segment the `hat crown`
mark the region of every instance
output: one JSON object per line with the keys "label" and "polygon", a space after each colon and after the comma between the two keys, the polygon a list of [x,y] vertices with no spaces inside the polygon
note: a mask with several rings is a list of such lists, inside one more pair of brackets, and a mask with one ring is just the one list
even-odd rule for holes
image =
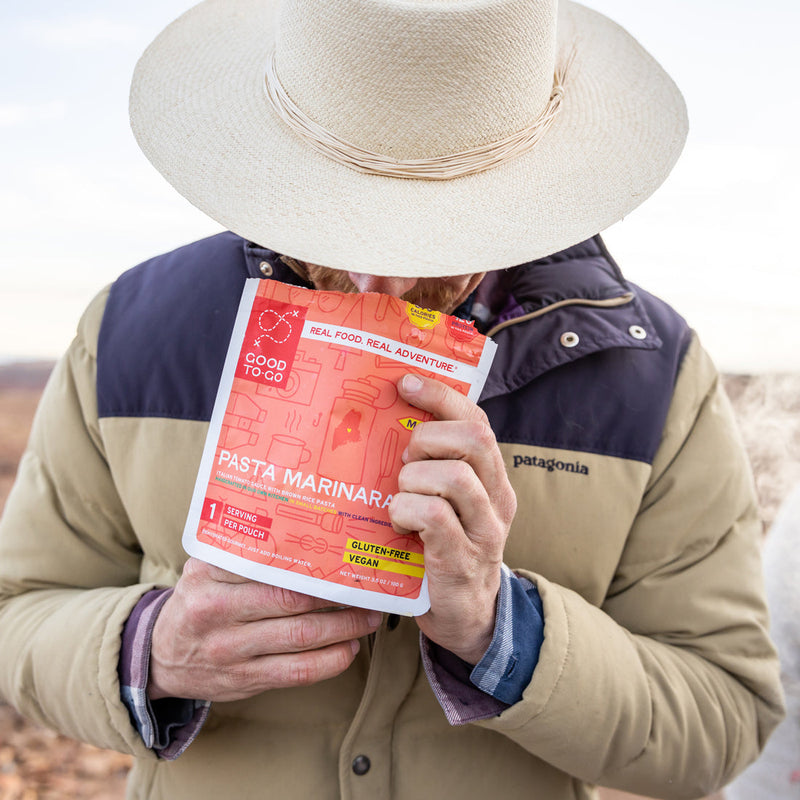
{"label": "hat crown", "polygon": [[281,83],[295,104],[310,118],[341,139],[371,151],[400,159],[432,158],[496,142],[530,125],[547,105],[552,89],[555,64],[557,0],[315,0],[285,0],[281,7],[276,36],[276,69]]}

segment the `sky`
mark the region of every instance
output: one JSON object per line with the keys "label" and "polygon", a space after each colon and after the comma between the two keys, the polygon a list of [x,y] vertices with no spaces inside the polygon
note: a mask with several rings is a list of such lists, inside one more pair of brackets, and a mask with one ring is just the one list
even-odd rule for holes
{"label": "sky", "polygon": [[[795,0],[672,0],[668,3],[633,0],[589,0],[588,4],[625,26],[664,66],[685,93],[692,127],[684,154],[667,182],[642,206],[604,234],[625,275],[673,304],[694,326],[721,370],[745,373],[800,370],[800,271],[793,233],[798,222],[800,173],[797,32],[800,28],[800,4]],[[147,258],[221,229],[172,190],[139,152],[128,126],[127,99],[130,77],[139,54],[166,24],[193,4],[184,0],[141,0],[134,6],[114,0],[76,0],[64,4],[46,0],[0,5],[0,235],[0,361],[56,357],[67,347],[84,306],[99,290],[127,268]]]}

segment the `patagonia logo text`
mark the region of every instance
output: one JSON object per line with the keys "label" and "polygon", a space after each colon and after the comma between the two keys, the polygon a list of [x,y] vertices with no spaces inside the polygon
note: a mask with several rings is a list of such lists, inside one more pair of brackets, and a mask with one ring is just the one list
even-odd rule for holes
{"label": "patagonia logo text", "polygon": [[573,462],[558,460],[553,458],[545,459],[534,456],[527,456],[515,455],[513,458],[513,464],[514,468],[525,466],[535,467],[545,469],[549,472],[560,471],[575,473],[583,475],[589,475],[589,468],[578,461]]}

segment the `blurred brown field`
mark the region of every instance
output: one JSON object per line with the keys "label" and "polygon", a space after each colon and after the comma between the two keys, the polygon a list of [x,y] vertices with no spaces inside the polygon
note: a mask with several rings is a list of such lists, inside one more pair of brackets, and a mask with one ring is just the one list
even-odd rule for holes
{"label": "blurred brown field", "polygon": [[[0,703],[0,800],[121,800],[130,760],[127,756],[82,744],[23,720],[11,707]],[[795,484],[800,483],[800,374],[776,374],[761,376],[725,376],[725,385],[739,419],[741,431],[753,465],[765,529],[772,521],[780,504]],[[24,448],[38,399],[52,365],[44,362],[0,367],[0,512],[13,482],[17,464]],[[633,800],[634,795],[602,790],[602,800]],[[712,800],[722,800],[720,793]]]}
{"label": "blurred brown field", "polygon": [[[130,764],[130,758],[115,752],[106,751],[75,741],[22,719],[11,707],[0,703],[0,800],[120,800],[125,794],[125,780]],[[37,402],[52,365],[48,363],[31,363],[0,367],[0,512],[12,485],[17,465],[26,443]]]}

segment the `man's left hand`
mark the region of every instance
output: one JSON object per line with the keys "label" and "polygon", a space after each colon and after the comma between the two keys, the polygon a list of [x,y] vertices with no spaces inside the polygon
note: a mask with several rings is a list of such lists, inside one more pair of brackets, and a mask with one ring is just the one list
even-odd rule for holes
{"label": "man's left hand", "polygon": [[435,419],[417,426],[403,455],[404,464],[399,475],[399,490],[393,498],[388,512],[395,530],[402,533],[417,532],[423,540],[431,609],[416,620],[426,637],[472,664],[477,664],[489,646],[494,632],[496,602],[500,584],[504,545],[517,505],[497,443],[485,413],[472,401],[439,381],[406,374],[397,386],[405,401],[432,414]]}

